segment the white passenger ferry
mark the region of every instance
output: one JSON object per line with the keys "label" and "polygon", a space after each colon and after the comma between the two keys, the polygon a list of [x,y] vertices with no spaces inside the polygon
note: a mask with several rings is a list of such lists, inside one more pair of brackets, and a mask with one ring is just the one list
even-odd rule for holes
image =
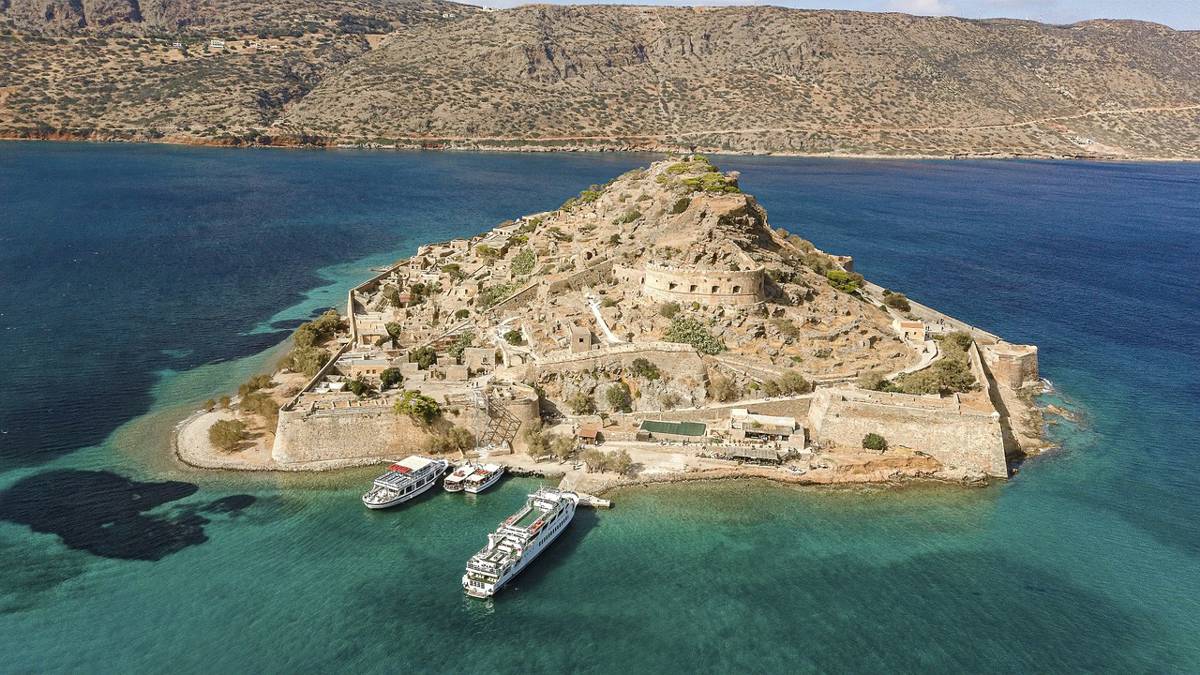
{"label": "white passenger ferry", "polygon": [[371,509],[383,509],[406,502],[427,491],[446,470],[448,462],[442,459],[431,459],[419,456],[411,456],[390,465],[386,473],[375,479],[372,487],[362,498],[364,505]]}
{"label": "white passenger ferry", "polygon": [[491,597],[542,552],[563,531],[573,518],[579,499],[577,493],[552,489],[542,489],[530,495],[524,507],[504,521],[495,532],[488,535],[488,544],[468,561],[462,583],[467,595],[479,598]]}
{"label": "white passenger ferry", "polygon": [[449,492],[459,492],[463,491],[466,479],[474,473],[479,466],[468,462],[459,466],[446,476],[443,482],[444,489]]}
{"label": "white passenger ferry", "polygon": [[464,489],[466,493],[477,494],[485,490],[499,481],[505,470],[503,466],[498,464],[484,464],[476,466],[473,472],[464,479]]}

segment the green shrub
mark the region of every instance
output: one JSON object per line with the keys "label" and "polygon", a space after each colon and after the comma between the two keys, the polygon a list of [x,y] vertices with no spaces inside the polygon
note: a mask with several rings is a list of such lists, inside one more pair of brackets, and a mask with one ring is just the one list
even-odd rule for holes
{"label": "green shrub", "polygon": [[380,373],[381,387],[386,390],[402,384],[404,380],[404,376],[399,368],[392,367],[384,370]]}
{"label": "green shrub", "polygon": [[660,305],[658,309],[659,315],[669,319],[674,319],[678,314],[681,308],[678,302],[667,302]]}
{"label": "green shrub", "polygon": [[463,355],[466,348],[471,347],[474,343],[474,334],[467,332],[459,334],[451,345],[447,350],[448,355],[454,359],[455,363],[461,364]]}
{"label": "green shrub", "polygon": [[253,376],[246,382],[239,386],[238,391],[238,396],[243,396],[261,389],[268,388],[272,385],[270,374],[261,374]]}
{"label": "green shrub", "polygon": [[876,433],[867,433],[862,440],[862,446],[864,449],[873,450],[881,453],[887,450],[888,444],[884,437]]}
{"label": "green shrub", "polygon": [[632,209],[627,211],[622,215],[615,219],[612,223],[618,225],[630,223],[642,217],[641,212],[635,209]]}
{"label": "green shrub", "polygon": [[313,377],[331,359],[330,351],[316,347],[298,348],[293,349],[285,359],[283,365],[293,371],[302,373],[309,377]]}
{"label": "green shrub", "polygon": [[634,375],[651,381],[658,380],[661,376],[659,369],[653,363],[646,359],[639,357],[632,362],[630,372]]}
{"label": "green shrub", "polygon": [[408,361],[417,364],[419,370],[426,370],[433,365],[437,363],[437,357],[436,352],[431,346],[424,346],[410,352],[408,356]]}
{"label": "green shrub", "polygon": [[852,273],[837,269],[831,269],[825,272],[825,275],[830,284],[836,289],[848,293],[852,293],[860,289],[864,278],[856,273]]}
{"label": "green shrub", "polygon": [[460,308],[454,314],[455,319],[463,319],[468,317],[470,313],[469,309],[464,308]]}
{"label": "green shrub", "polygon": [[425,441],[425,450],[435,454],[443,454],[457,452],[465,452],[475,447],[476,440],[474,435],[468,430],[462,427],[454,425],[444,431],[433,434]]}
{"label": "green shrub", "polygon": [[373,387],[367,382],[360,377],[350,380],[347,384],[347,389],[360,398],[368,395],[374,391]]}
{"label": "green shrub", "polygon": [[522,332],[517,329],[511,329],[504,334],[504,339],[511,345],[522,345],[525,343]]}
{"label": "green shrub", "polygon": [[669,342],[691,344],[699,353],[713,355],[726,350],[724,343],[713,335],[701,322],[693,318],[676,316],[664,335],[664,339]]}
{"label": "green shrub", "polygon": [[414,423],[427,428],[442,415],[441,409],[436,400],[412,390],[404,391],[400,400],[395,403],[394,408],[395,414],[408,416]]}
{"label": "green shrub", "polygon": [[513,259],[511,270],[514,275],[523,276],[531,273],[536,263],[536,256],[531,249],[522,249]]}
{"label": "green shrub", "polygon": [[266,426],[274,427],[277,423],[279,412],[279,406],[272,397],[262,392],[253,392],[241,398],[239,405],[243,411],[262,417]]}
{"label": "green shrub", "polygon": [[671,207],[670,212],[673,216],[685,212],[690,205],[691,201],[690,197],[682,197],[674,202],[673,206]]}
{"label": "green shrub", "polygon": [[902,312],[907,312],[911,310],[911,305],[905,295],[901,293],[886,293],[883,302],[887,306]]}
{"label": "green shrub", "polygon": [[605,393],[605,398],[610,408],[623,412],[631,412],[632,408],[632,396],[628,385],[623,382],[618,382],[609,386]]}
{"label": "green shrub", "polygon": [[246,426],[243,422],[236,420],[219,420],[208,429],[209,441],[220,450],[227,453],[237,450],[239,446],[247,437]]}
{"label": "green shrub", "polygon": [[596,410],[595,402],[592,397],[581,392],[574,395],[567,400],[566,404],[573,414],[580,415],[593,414]]}
{"label": "green shrub", "polygon": [[497,249],[488,245],[482,244],[475,247],[476,254],[485,261],[491,261],[500,257],[500,251]]}
{"label": "green shrub", "polygon": [[500,301],[512,294],[515,290],[514,284],[500,284],[493,286],[487,287],[481,290],[477,298],[477,303],[484,309],[490,308]]}

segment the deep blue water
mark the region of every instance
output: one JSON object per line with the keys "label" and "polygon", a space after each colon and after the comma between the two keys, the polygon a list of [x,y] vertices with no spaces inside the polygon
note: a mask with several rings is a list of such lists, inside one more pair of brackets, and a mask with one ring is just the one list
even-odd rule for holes
{"label": "deep blue water", "polygon": [[866,277],[999,334],[1040,345],[1042,371],[1085,419],[1053,430],[1065,449],[1027,462],[1013,481],[983,490],[924,489],[829,492],[740,483],[633,490],[619,494],[617,510],[581,517],[562,541],[493,605],[464,601],[456,581],[465,559],[534,482],[517,479],[473,503],[440,494],[394,514],[364,514],[355,497],[370,472],[306,478],[239,477],[182,470],[165,459],[169,427],[199,401],[221,393],[269,361],[286,330],[321,308],[340,303],[346,287],[421,243],[476,233],[510,217],[554,207],[581,189],[651,160],[650,156],[331,152],[0,143],[0,512],[0,670],[137,672],[158,670],[707,671],[1200,671],[1200,477],[1193,440],[1200,413],[1200,165],[1051,162],[940,162],[717,157],[768,210],[771,220],[833,252],[852,255]]}

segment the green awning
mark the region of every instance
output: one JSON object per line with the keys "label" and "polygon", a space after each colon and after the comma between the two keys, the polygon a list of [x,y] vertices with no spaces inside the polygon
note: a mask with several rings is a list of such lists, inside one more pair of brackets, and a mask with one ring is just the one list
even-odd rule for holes
{"label": "green awning", "polygon": [[647,420],[642,422],[641,429],[650,433],[669,434],[693,437],[700,437],[705,435],[706,431],[706,424],[698,422],[678,422]]}

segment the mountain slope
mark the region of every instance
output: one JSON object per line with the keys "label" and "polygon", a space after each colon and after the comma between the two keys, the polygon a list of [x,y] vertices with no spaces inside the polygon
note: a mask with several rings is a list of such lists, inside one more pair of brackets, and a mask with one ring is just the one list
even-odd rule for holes
{"label": "mountain slope", "polygon": [[[88,135],[235,142],[250,140],[440,147],[701,149],[746,152],[1200,158],[1200,35],[1141,22],[1093,21],[1064,27],[1012,20],[975,20],[757,7],[530,6],[492,12],[447,3],[346,0],[307,13],[301,0],[271,6],[282,15],[262,16],[239,0],[190,0],[191,17],[207,17],[205,8],[227,3],[218,20],[252,38],[254,25],[288,26],[299,20],[299,34],[263,32],[284,43],[276,52],[171,53],[164,42],[142,36],[136,53],[95,35],[109,29],[84,27],[87,38],[50,39],[18,30],[0,39],[5,74],[0,74],[0,129],[11,135]],[[184,104],[160,91],[189,93],[189,85],[207,92],[201,104]],[[111,24],[146,32],[149,2],[140,2],[141,21]],[[154,19],[153,26],[186,24],[194,34],[202,19]],[[10,17],[19,6],[63,0],[8,0]],[[122,78],[132,66],[143,79],[134,88]],[[157,0],[178,9],[182,0]]]}

